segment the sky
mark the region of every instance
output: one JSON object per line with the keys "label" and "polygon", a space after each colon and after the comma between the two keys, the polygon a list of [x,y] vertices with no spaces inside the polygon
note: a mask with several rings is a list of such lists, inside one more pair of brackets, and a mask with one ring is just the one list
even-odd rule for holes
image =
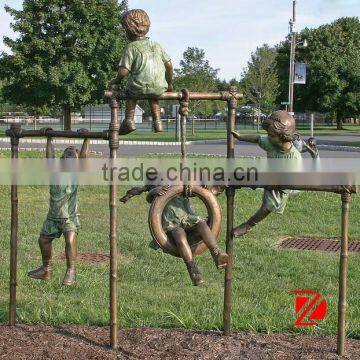
{"label": "sky", "polygon": [[[175,67],[179,65],[183,53],[189,46],[203,48],[211,66],[220,69],[219,76],[224,79],[239,78],[253,51],[264,43],[274,45],[285,39],[289,29],[289,21],[292,14],[292,0],[166,0],[129,0],[129,8],[141,8],[147,11],[151,19],[152,25],[148,36],[162,45],[173,60]],[[296,28],[298,32],[305,27],[312,28],[331,22],[339,17],[360,15],[360,0],[297,0],[297,19]],[[16,8],[21,8],[22,0],[0,0],[0,51],[7,51],[2,41],[3,36],[16,36],[10,29],[11,18],[3,10],[5,3]]]}

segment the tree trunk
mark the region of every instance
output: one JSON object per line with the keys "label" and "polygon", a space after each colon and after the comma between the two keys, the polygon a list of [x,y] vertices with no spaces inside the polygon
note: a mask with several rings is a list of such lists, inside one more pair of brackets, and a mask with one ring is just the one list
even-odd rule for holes
{"label": "tree trunk", "polygon": [[343,120],[341,119],[337,119],[337,130],[343,130]]}
{"label": "tree trunk", "polygon": [[71,109],[70,105],[65,105],[63,109],[64,126],[64,130],[71,130]]}

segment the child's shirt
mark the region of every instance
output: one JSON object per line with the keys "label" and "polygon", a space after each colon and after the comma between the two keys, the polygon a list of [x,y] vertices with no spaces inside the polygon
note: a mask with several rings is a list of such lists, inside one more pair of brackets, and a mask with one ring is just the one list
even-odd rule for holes
{"label": "child's shirt", "polygon": [[163,212],[162,217],[162,222],[163,228],[165,232],[178,227],[182,227],[186,229],[190,228],[198,223],[201,219],[201,217],[197,215],[191,207],[189,199],[181,195],[179,195],[170,201],[166,206]]}
{"label": "child's shirt", "polygon": [[78,215],[78,186],[73,184],[67,185],[50,185],[50,205],[47,217],[49,219],[75,219]]}
{"label": "child's shirt", "polygon": [[293,144],[292,145],[290,149],[285,151],[276,146],[272,144],[267,135],[261,135],[259,139],[258,143],[261,148],[267,152],[267,157],[270,158],[294,159],[299,159],[301,158],[301,154]]}
{"label": "child's shirt", "polygon": [[[266,189],[265,188],[263,198],[263,206],[269,210],[269,211],[281,214],[283,213],[286,206],[287,200],[291,191],[288,190]],[[267,152],[267,157],[274,159],[301,159],[301,155],[298,149],[293,144],[289,150],[285,151],[276,146],[272,144],[267,135],[261,135],[258,142],[259,146]],[[297,167],[297,162],[295,162],[294,166],[290,166],[294,171]]]}
{"label": "child's shirt", "polygon": [[127,92],[131,95],[135,96],[140,95],[148,95],[159,96],[167,91],[168,85],[165,75],[166,71],[164,64],[170,60],[170,58],[159,44],[148,39],[143,39],[130,42],[125,48],[121,59],[119,65],[120,66],[124,67],[130,71],[126,87]]}

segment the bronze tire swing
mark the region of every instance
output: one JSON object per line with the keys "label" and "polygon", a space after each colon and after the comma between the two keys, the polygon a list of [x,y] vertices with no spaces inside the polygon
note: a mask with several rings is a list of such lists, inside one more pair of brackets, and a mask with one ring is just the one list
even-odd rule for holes
{"label": "bronze tire swing", "polygon": [[[177,249],[174,243],[169,238],[163,229],[162,224],[162,215],[166,206],[170,201],[184,192],[184,186],[172,186],[165,195],[157,197],[152,203],[149,212],[149,216],[148,220],[150,231],[154,239],[164,252],[168,253],[174,256],[180,257]],[[192,194],[198,197],[203,202],[206,207],[208,214],[207,222],[216,239],[217,239],[220,233],[222,214],[220,205],[215,195],[210,191],[200,186],[192,186],[191,189]],[[201,241],[192,245],[191,247],[193,255],[196,256],[204,252],[207,248],[204,242]]]}
{"label": "bronze tire swing", "polygon": [[[176,197],[185,193],[188,195],[194,195],[200,199],[206,207],[208,215],[207,222],[215,238],[217,240],[221,229],[222,212],[220,205],[215,195],[210,191],[201,186],[189,186],[186,192],[186,185],[181,185],[179,186],[171,186],[165,195],[157,197],[152,203],[150,208],[148,221],[151,234],[153,238],[163,251],[174,256],[180,257],[177,248],[162,228],[162,214],[167,204]],[[190,93],[187,89],[183,89],[182,92],[183,97],[180,101],[181,129],[181,150],[182,160],[186,161],[187,156],[186,145],[186,118],[189,112],[189,97]],[[207,248],[206,244],[201,240],[190,245],[193,255],[196,256],[204,252]]]}

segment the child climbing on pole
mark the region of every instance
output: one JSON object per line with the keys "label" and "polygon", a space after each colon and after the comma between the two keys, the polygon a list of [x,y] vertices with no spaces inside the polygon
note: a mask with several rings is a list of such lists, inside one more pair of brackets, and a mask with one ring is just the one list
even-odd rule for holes
{"label": "child climbing on pole", "polygon": [[[182,194],[169,201],[164,210],[162,216],[162,226],[166,234],[176,246],[179,254],[185,263],[190,277],[194,286],[202,285],[204,282],[202,275],[194,259],[191,247],[192,242],[197,238],[205,243],[213,258],[215,264],[218,269],[222,269],[226,267],[228,260],[228,255],[221,252],[215,237],[205,219],[197,215],[191,207],[189,199]],[[128,191],[126,195],[119,200],[125,204],[131,197],[142,194],[144,192],[148,192],[147,199],[147,203],[152,203],[156,197],[165,195],[170,188],[170,185],[160,186],[156,186],[149,185],[142,187],[136,187]],[[223,191],[223,188],[214,186],[206,188],[217,196]],[[154,240],[150,243],[150,247],[156,250],[159,249],[159,245]]]}
{"label": "child climbing on pole", "polygon": [[[38,241],[42,257],[42,266],[29,272],[28,276],[35,279],[45,280],[47,281],[51,279],[52,271],[52,242],[55,238],[59,238],[64,234],[65,242],[65,250],[67,270],[62,285],[69,286],[76,284],[76,274],[75,265],[77,254],[77,246],[76,239],[80,226],[78,214],[78,186],[75,181],[70,178],[67,184],[50,185],[50,205],[47,217],[42,227]],[[64,159],[73,159],[84,158],[88,157],[90,139],[85,139],[82,146],[81,151],[72,146],[65,149],[61,158]],[[49,159],[55,157],[52,138],[47,137],[46,156]],[[87,129],[78,129],[79,134],[87,132]],[[47,127],[41,130],[46,136]]]}
{"label": "child climbing on pole", "polygon": [[136,96],[143,96],[151,97],[149,103],[153,120],[153,128],[155,132],[159,132],[163,131],[160,115],[160,106],[157,98],[165,92],[173,91],[173,67],[170,58],[159,44],[145,37],[150,28],[150,20],[147,14],[144,10],[137,9],[128,11],[122,16],[121,23],[125,30],[130,43],[125,48],[120,62],[117,76],[109,82],[109,86],[118,84],[127,76],[126,94],[130,97],[126,102],[125,120],[121,124],[119,134],[124,135],[136,130],[134,119],[136,104]]}
{"label": "child climbing on pole", "polygon": [[[235,132],[231,133],[240,141],[256,143],[267,152],[267,157],[272,158],[297,160],[301,158],[301,154],[293,142],[296,134],[295,131],[296,126],[294,117],[285,111],[276,111],[267,118],[262,124],[263,129],[267,131],[267,135],[241,135]],[[265,218],[272,212],[282,214],[284,211],[291,190],[264,189],[262,204],[258,211],[249,219],[244,223],[238,226],[233,229],[233,236],[238,237],[244,236],[256,225]],[[297,143],[297,146],[309,150],[305,145]]]}

